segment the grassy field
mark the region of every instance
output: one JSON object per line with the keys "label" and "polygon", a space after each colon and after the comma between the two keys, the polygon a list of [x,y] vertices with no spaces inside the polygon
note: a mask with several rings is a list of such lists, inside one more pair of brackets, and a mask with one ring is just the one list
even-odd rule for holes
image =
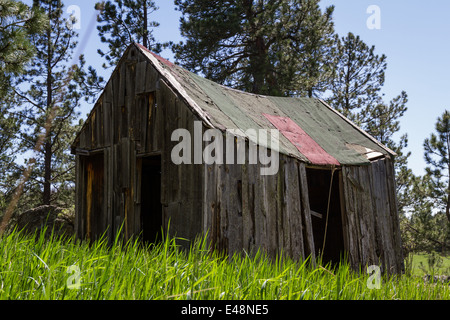
{"label": "grassy field", "polygon": [[382,277],[379,289],[373,287],[373,277],[365,272],[360,274],[352,272],[347,265],[342,266],[338,269],[332,269],[328,266],[311,267],[308,261],[301,263],[282,258],[271,262],[261,254],[251,257],[244,255],[227,259],[208,252],[203,241],[197,241],[190,251],[179,250],[173,239],[167,239],[159,245],[152,248],[144,248],[136,241],[121,246],[117,241],[110,247],[102,240],[89,245],[71,240],[65,241],[54,239],[46,240],[40,236],[29,237],[16,232],[0,238],[0,299],[83,299],[87,300],[108,299],[272,299],[450,299],[449,285],[426,283],[419,276]]}
{"label": "grassy field", "polygon": [[429,258],[431,254],[427,253],[421,253],[412,255],[412,274],[418,276],[424,276],[425,274],[446,275],[450,275],[450,256],[446,255],[439,255],[439,259],[443,259],[439,262],[435,263],[436,264],[434,268],[430,268]]}

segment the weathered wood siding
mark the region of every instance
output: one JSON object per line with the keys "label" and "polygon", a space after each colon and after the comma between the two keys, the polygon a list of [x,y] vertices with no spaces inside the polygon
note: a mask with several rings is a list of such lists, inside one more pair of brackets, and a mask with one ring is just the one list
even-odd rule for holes
{"label": "weathered wood siding", "polygon": [[[201,216],[202,196],[203,190],[201,181],[203,172],[202,165],[188,164],[175,165],[171,159],[171,150],[180,142],[176,141],[171,141],[171,135],[177,129],[185,129],[189,131],[192,137],[194,136],[194,122],[197,118],[169,87],[164,81],[161,81],[160,89],[157,94],[158,108],[163,107],[165,115],[163,121],[165,126],[163,135],[161,136],[164,146],[162,154],[162,201],[164,213],[164,220],[166,225],[170,223],[169,233],[178,237],[194,240],[195,236],[201,234]],[[190,143],[194,143],[193,138]]]}
{"label": "weathered wood siding", "polygon": [[280,168],[277,174],[265,176],[260,174],[260,164],[251,164],[239,165],[235,164],[211,165],[204,165],[203,230],[209,232],[209,238],[212,245],[231,254],[244,250],[250,253],[262,248],[272,258],[281,253],[299,259],[304,259],[310,255],[314,258],[315,253],[313,235],[307,190],[306,175],[304,164],[290,157],[280,155]]}
{"label": "weathered wood siding", "polygon": [[76,174],[77,178],[76,193],[76,233],[81,238],[86,238],[88,224],[87,215],[103,215],[96,220],[102,223],[98,226],[89,225],[90,230],[95,227],[98,233],[106,231],[109,238],[113,237],[123,223],[123,235],[128,238],[141,232],[140,211],[141,195],[140,191],[141,179],[142,157],[159,154],[161,158],[162,183],[161,198],[163,219],[166,223],[170,220],[170,230],[172,234],[190,239],[201,232],[202,167],[198,165],[174,165],[170,158],[170,152],[176,142],[171,143],[171,134],[175,129],[182,128],[193,130],[193,123],[196,118],[163,80],[159,78],[159,74],[135,48],[131,48],[128,54],[115,70],[103,93],[92,110],[77,140],[77,149],[87,150],[93,154],[101,151],[104,156],[104,186],[102,195],[104,206],[103,212],[92,212],[87,202],[92,200],[92,196],[88,196],[90,183],[85,174],[91,156],[76,155]]}
{"label": "weathered wood siding", "polygon": [[373,161],[372,166],[350,167],[343,167],[342,177],[344,202],[345,206],[343,217],[344,239],[346,249],[350,263],[356,268],[359,266],[378,265],[385,271],[389,273],[397,273],[403,271],[403,261],[398,217],[394,183],[394,170],[391,160],[387,159]]}
{"label": "weathered wood siding", "polygon": [[[314,247],[314,231],[312,227],[305,168],[304,163],[280,154],[280,168],[277,174],[272,176],[260,176],[260,165],[204,165],[203,230],[209,232],[210,242],[217,248],[232,254],[243,249],[250,253],[260,248],[273,257],[282,252],[287,255],[296,259],[303,259],[311,255],[313,259],[317,251]],[[341,211],[344,241],[343,253],[345,252],[352,266],[358,270],[360,266],[377,265],[389,273],[397,273],[403,271],[403,263],[393,175],[394,171],[391,160],[384,159],[373,162],[372,166],[346,167],[335,174],[339,174],[341,201]]]}

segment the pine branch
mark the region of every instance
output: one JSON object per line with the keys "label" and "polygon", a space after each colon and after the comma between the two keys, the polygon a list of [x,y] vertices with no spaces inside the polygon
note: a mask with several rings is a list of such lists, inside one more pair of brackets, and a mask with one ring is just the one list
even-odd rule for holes
{"label": "pine branch", "polygon": [[425,233],[421,232],[415,228],[410,225],[409,223],[405,222],[406,226],[411,230],[418,234],[422,237],[432,242],[441,246],[441,247],[450,248],[450,246],[445,243],[438,240],[432,238],[426,235]]}

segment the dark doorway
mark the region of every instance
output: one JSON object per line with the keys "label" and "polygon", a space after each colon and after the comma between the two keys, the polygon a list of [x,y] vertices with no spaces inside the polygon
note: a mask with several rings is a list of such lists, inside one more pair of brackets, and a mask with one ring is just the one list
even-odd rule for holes
{"label": "dark doorway", "polygon": [[161,233],[162,223],[161,187],[161,156],[152,156],[148,157],[142,158],[141,196],[141,218],[142,238],[145,243],[156,243],[160,241],[162,237]]}
{"label": "dark doorway", "polygon": [[[322,260],[325,264],[331,262],[333,265],[339,263],[344,251],[344,246],[342,221],[339,186],[339,171],[334,172],[331,190],[331,196],[330,193],[330,187],[332,172],[331,170],[307,169],[307,173],[308,189],[314,239],[315,251],[316,256],[322,255]],[[330,201],[328,212],[328,224],[327,221],[327,211],[329,194],[330,196]]]}
{"label": "dark doorway", "polygon": [[86,183],[86,226],[86,230],[87,238],[91,240],[95,240],[99,238],[106,229],[105,217],[103,208],[104,206],[104,157],[103,153],[98,153],[85,158],[86,170],[86,175],[85,179]]}

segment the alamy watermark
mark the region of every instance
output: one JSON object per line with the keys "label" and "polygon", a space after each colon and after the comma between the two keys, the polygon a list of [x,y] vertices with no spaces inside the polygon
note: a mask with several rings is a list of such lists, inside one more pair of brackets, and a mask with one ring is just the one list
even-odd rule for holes
{"label": "alamy watermark", "polygon": [[366,284],[368,289],[380,289],[381,287],[381,268],[376,265],[372,265],[367,267],[367,273],[371,275],[368,277],[367,282]]}
{"label": "alamy watermark", "polygon": [[377,5],[371,5],[367,8],[366,13],[371,15],[367,18],[366,24],[368,29],[373,30],[373,29],[380,30],[381,28],[381,10],[379,6]]}
{"label": "alamy watermark", "polygon": [[[175,129],[171,136],[171,141],[180,141],[172,150],[171,155],[172,162],[177,165],[182,164],[256,164],[261,163],[260,175],[273,175],[277,173],[279,168],[279,131],[275,129],[268,130],[264,129],[249,129],[244,132],[238,129],[227,129],[225,135],[219,129],[208,129],[202,134],[202,121],[194,121],[194,136],[186,129]],[[248,148],[248,154],[245,148],[247,144],[244,137],[249,137]],[[210,142],[203,148],[203,142]]]}
{"label": "alamy watermark", "polygon": [[67,268],[67,273],[72,274],[67,278],[66,285],[69,290],[70,289],[79,289],[81,284],[81,273],[80,268],[76,265],[72,265]]}
{"label": "alamy watermark", "polygon": [[77,5],[69,5],[66,11],[69,15],[69,17],[67,21],[67,27],[72,30],[72,29],[79,30],[81,29],[81,8]]}

